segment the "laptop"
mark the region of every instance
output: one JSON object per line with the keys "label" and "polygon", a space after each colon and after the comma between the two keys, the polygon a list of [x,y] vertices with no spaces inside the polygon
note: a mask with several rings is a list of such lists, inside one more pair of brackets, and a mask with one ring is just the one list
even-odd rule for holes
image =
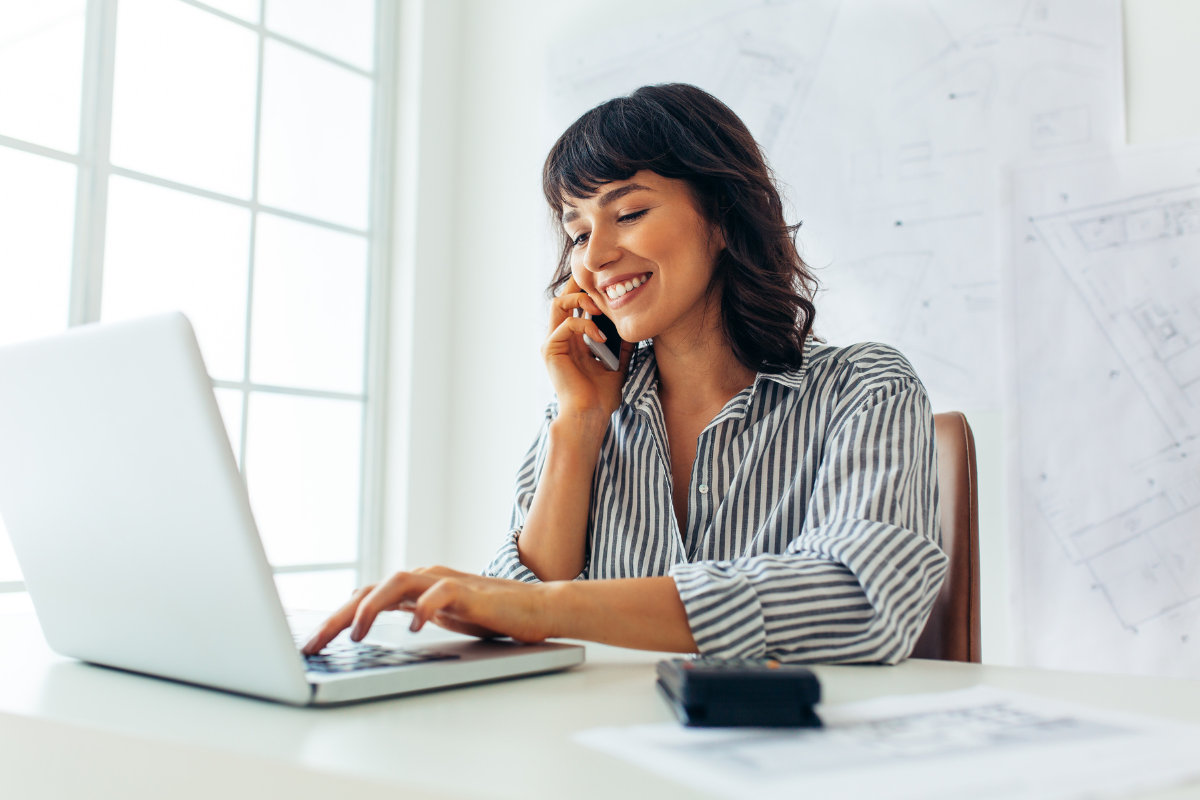
{"label": "laptop", "polygon": [[477,640],[462,636],[428,643],[418,635],[404,647],[339,638],[318,657],[303,657],[289,628],[194,333],[184,314],[173,313],[128,322],[86,325],[49,338],[0,347],[0,509],[47,643],[57,653],[92,663],[297,705],[335,704],[566,669],[584,661],[583,647],[558,643],[525,645],[506,640]]}

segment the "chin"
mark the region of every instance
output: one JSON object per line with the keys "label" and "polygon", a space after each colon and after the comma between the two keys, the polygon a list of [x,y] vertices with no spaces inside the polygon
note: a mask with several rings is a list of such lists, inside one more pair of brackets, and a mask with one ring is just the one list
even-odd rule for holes
{"label": "chin", "polygon": [[628,342],[638,342],[653,338],[660,332],[656,327],[649,325],[643,320],[626,318],[614,321],[621,339]]}

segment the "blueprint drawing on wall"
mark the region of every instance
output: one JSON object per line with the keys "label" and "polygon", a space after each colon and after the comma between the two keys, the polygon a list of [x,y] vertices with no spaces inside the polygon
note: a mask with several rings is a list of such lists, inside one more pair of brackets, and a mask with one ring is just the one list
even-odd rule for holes
{"label": "blueprint drawing on wall", "polygon": [[999,242],[1010,215],[1001,200],[999,177],[1010,163],[1060,160],[1066,155],[1102,151],[1123,139],[1119,0],[1015,0],[904,2],[893,0],[795,0],[791,2],[728,2],[563,44],[550,56],[546,138],[553,138],[588,107],[648,83],[685,81],[713,92],[741,116],[765,150],[786,190],[794,219],[804,221],[799,243],[824,287],[818,299],[817,333],[836,345],[873,339],[895,345],[911,359],[929,390],[935,408],[997,409],[1002,401]]}
{"label": "blueprint drawing on wall", "polygon": [[1200,396],[1200,146],[1132,150],[1124,155],[1015,174],[1012,266],[1014,400],[1019,427],[1013,452],[1019,499],[1019,613],[1023,661],[1041,666],[1193,677],[1200,672]]}

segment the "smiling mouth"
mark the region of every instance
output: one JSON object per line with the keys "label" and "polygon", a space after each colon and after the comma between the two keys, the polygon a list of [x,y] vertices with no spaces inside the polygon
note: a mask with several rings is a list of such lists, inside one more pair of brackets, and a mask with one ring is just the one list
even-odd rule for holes
{"label": "smiling mouth", "polygon": [[609,299],[615,300],[643,285],[649,280],[652,273],[647,273],[641,276],[633,278],[622,283],[618,283],[610,285],[604,289]]}

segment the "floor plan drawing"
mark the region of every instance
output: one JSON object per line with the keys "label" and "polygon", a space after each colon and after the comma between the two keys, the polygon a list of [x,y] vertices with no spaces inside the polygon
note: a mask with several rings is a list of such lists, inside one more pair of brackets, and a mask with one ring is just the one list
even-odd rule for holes
{"label": "floor plan drawing", "polygon": [[1026,645],[1034,662],[1064,666],[1068,651],[1085,655],[1091,669],[1098,667],[1087,643],[1107,643],[1108,669],[1192,675],[1200,662],[1195,643],[1200,634],[1200,450],[1200,150],[1173,147],[1019,175],[1012,271],[1016,404],[1020,427],[1016,457],[1020,499],[1023,617],[1030,631]]}
{"label": "floor plan drawing", "polygon": [[[1120,61],[1120,7],[1116,0],[994,0],[976,3],[868,0],[760,0],[735,4],[697,5],[694,12],[656,21],[641,20],[626,31],[563,43],[552,55],[547,102],[547,145],[579,114],[598,103],[646,84],[673,81],[693,82],[718,96],[740,115],[766,151],[801,229],[799,246],[825,287],[818,297],[817,332],[835,344],[877,339],[896,346],[912,360],[937,408],[989,409],[1002,404],[999,229],[1008,216],[1001,201],[1000,171],[1012,162],[1063,157],[1063,153],[1099,152],[1123,137]],[[878,278],[901,289],[881,316],[867,311],[880,308]]]}
{"label": "floor plan drawing", "polygon": [[[838,270],[822,276],[825,290],[823,311],[828,321],[823,323],[823,334],[833,341],[846,341],[855,336],[870,340],[894,341],[902,337],[910,326],[924,324],[919,309],[928,308],[929,299],[923,295],[934,254],[928,251],[910,253],[887,253],[841,265]],[[848,284],[845,291],[840,290],[843,283]]]}
{"label": "floor plan drawing", "polygon": [[[1180,284],[1188,282],[1187,270],[1180,272],[1180,255],[1175,252],[1175,238],[1200,235],[1200,185],[1076,212],[1033,219],[1034,226],[1068,275],[1126,364],[1132,370],[1164,425],[1180,440],[1194,434],[1200,402],[1200,281],[1180,298]],[[1130,272],[1128,263],[1151,254],[1156,249],[1164,251],[1156,262],[1159,269]]]}
{"label": "floor plan drawing", "polygon": [[1200,740],[1200,729],[1156,719],[1108,712],[985,686],[927,694],[889,696],[845,704],[825,703],[818,709],[825,726],[819,729],[696,728],[667,723],[604,727],[577,732],[572,740],[623,759],[712,795],[737,800],[756,800],[763,797],[865,797],[904,800],[969,797],[1014,798],[1108,795],[1123,774],[1149,778],[1166,757],[1186,772],[1197,772],[1195,753]]}
{"label": "floor plan drawing", "polygon": [[[827,724],[824,729],[790,730],[749,729],[735,735],[692,744],[691,754],[732,773],[740,773],[745,779],[851,769],[869,769],[879,764],[995,752],[996,748],[1030,745],[1044,747],[1063,742],[1106,738],[1129,733],[1121,728],[1100,722],[1034,711],[998,697],[989,702]],[[780,751],[786,751],[788,758],[780,758]]]}
{"label": "floor plan drawing", "polygon": [[556,65],[549,101],[549,136],[555,136],[588,108],[648,83],[685,82],[702,86],[731,105],[768,151],[774,146],[788,119],[801,109],[819,64],[838,6],[837,0],[814,0],[810,2],[748,2],[716,6],[683,22],[631,29],[618,37],[606,37],[605,48],[581,47],[575,42],[560,47],[550,58]]}

